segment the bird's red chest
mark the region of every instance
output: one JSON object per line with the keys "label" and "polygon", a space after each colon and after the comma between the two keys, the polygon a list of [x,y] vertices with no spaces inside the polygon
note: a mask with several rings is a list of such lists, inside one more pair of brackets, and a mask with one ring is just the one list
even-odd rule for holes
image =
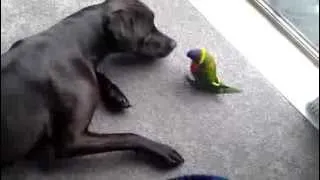
{"label": "bird's red chest", "polygon": [[192,73],[197,72],[199,65],[198,64],[192,63],[190,68]]}

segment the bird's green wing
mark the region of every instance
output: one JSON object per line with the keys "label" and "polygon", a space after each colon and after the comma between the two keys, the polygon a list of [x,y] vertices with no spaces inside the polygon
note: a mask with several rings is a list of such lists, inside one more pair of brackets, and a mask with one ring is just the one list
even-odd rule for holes
{"label": "bird's green wing", "polygon": [[202,66],[203,66],[203,70],[205,73],[205,75],[207,79],[208,80],[213,83],[219,84],[220,82],[220,81],[217,75],[217,67],[215,59],[215,57],[208,53],[207,52],[206,58],[203,63]]}

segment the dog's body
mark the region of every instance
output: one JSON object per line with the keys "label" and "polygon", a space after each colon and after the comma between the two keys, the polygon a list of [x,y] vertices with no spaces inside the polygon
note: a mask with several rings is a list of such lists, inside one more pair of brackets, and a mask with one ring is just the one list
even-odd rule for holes
{"label": "dog's body", "polygon": [[47,152],[46,157],[63,158],[119,150],[127,150],[144,151],[161,158],[167,166],[177,166],[183,162],[182,157],[174,150],[166,145],[160,144],[138,135],[129,133],[117,134],[99,134],[91,132],[87,129],[100,98],[106,107],[119,111],[130,106],[129,101],[117,87],[101,73],[97,72],[97,65],[106,55],[116,52],[127,52],[154,58],[163,57],[169,54],[175,47],[175,42],[171,39],[158,31],[154,25],[152,12],[142,3],[137,0],[106,0],[105,2],[84,9],[66,18],[46,31],[31,37],[18,41],[5,53],[1,57],[1,166],[18,160],[29,154],[31,150],[38,146]]}

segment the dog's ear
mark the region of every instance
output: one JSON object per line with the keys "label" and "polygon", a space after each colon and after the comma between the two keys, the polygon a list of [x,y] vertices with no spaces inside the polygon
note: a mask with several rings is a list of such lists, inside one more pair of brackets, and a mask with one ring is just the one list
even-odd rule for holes
{"label": "dog's ear", "polygon": [[144,38],[147,34],[147,33],[151,31],[153,25],[153,21],[152,17],[145,17],[142,13],[138,13],[136,12],[123,9],[122,9],[115,11],[110,14],[107,19],[108,19],[107,23],[105,25],[108,31],[112,33],[117,42],[121,43],[121,46],[125,45],[126,46],[130,46],[134,49],[142,38]]}
{"label": "dog's ear", "polygon": [[121,48],[124,45],[128,46],[128,45],[132,44],[132,42],[136,41],[136,39],[134,31],[134,27],[133,17],[129,17],[131,16],[126,11],[122,10],[117,10],[109,15],[107,23],[105,25],[106,30],[112,33],[113,37],[117,40],[118,43],[121,43]]}
{"label": "dog's ear", "polygon": [[120,37],[132,37],[133,35],[134,25],[133,18],[129,13],[124,10],[119,10],[117,11],[112,13],[112,14],[109,18],[109,29],[116,35]]}

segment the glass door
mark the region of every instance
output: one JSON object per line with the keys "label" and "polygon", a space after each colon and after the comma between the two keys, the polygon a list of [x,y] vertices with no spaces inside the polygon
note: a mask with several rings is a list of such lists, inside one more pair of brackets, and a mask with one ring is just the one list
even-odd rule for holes
{"label": "glass door", "polygon": [[308,55],[313,62],[319,67],[319,0],[251,0],[264,14],[268,16],[270,20],[296,44],[302,51]]}

